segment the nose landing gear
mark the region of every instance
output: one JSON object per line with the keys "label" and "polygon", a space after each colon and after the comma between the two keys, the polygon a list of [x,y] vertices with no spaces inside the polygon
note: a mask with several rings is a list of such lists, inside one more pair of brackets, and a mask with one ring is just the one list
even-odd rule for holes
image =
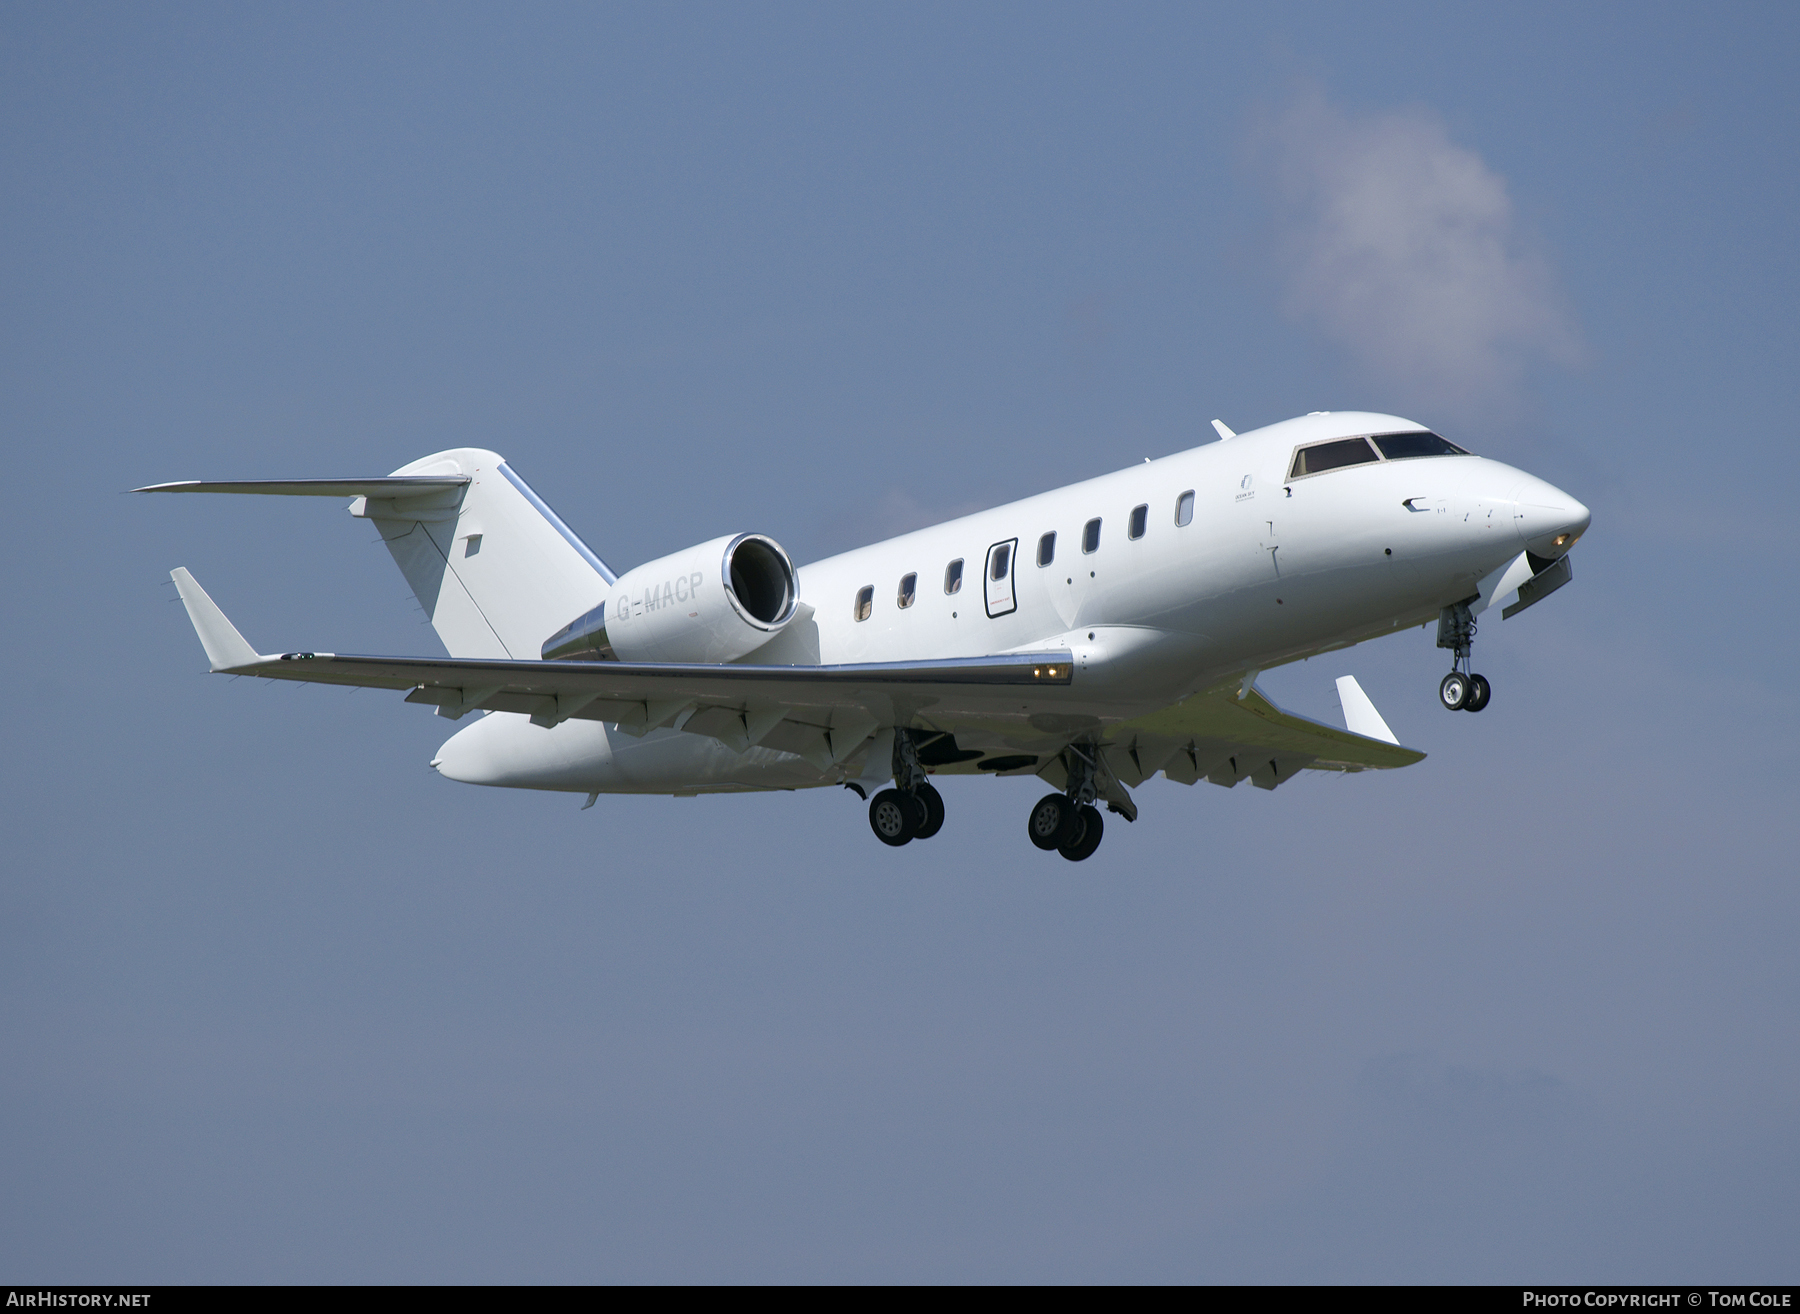
{"label": "nose landing gear", "polygon": [[1438,647],[1451,649],[1453,653],[1453,670],[1441,681],[1439,689],[1440,701],[1447,710],[1481,711],[1491,699],[1491,687],[1486,677],[1470,672],[1472,645],[1477,626],[1467,601],[1443,609],[1440,615],[1437,642]]}
{"label": "nose landing gear", "polygon": [[1491,696],[1491,686],[1485,677],[1479,674],[1466,674],[1459,670],[1454,670],[1441,681],[1439,692],[1440,700],[1447,710],[1462,710],[1478,712],[1486,706]]}

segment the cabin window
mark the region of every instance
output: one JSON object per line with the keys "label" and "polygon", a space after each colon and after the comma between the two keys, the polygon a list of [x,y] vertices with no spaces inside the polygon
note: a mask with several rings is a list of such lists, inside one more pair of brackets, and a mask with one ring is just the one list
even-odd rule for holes
{"label": "cabin window", "polygon": [[1366,438],[1359,437],[1349,439],[1337,440],[1300,448],[1295,452],[1289,478],[1294,479],[1327,471],[1377,461],[1377,454]]}
{"label": "cabin window", "polygon": [[901,609],[909,608],[915,600],[917,579],[917,573],[908,573],[901,578],[897,595],[897,606]]}
{"label": "cabin window", "polygon": [[963,559],[956,559],[949,563],[946,569],[944,579],[944,591],[946,595],[954,595],[962,588],[964,563]]}
{"label": "cabin window", "polygon": [[1148,508],[1147,504],[1141,504],[1132,510],[1128,523],[1128,538],[1132,540],[1141,539],[1145,535],[1147,527]]}
{"label": "cabin window", "polygon": [[997,582],[1006,579],[1010,568],[1011,544],[1004,544],[995,548],[991,555],[991,565],[990,576],[993,581]]}
{"label": "cabin window", "polygon": [[1194,502],[1195,495],[1194,490],[1189,490],[1182,493],[1178,501],[1175,513],[1175,522],[1178,527],[1188,525],[1193,520]]}
{"label": "cabin window", "polygon": [[1086,523],[1084,528],[1082,550],[1084,554],[1090,554],[1096,551],[1099,546],[1102,522],[1101,518],[1095,518]]}
{"label": "cabin window", "polygon": [[1056,533],[1052,531],[1043,535],[1039,541],[1037,555],[1037,564],[1041,567],[1046,567],[1054,562]]}
{"label": "cabin window", "polygon": [[866,621],[872,613],[872,602],[875,588],[871,585],[862,588],[857,592],[854,613],[854,619],[858,622]]}
{"label": "cabin window", "polygon": [[1435,434],[1427,431],[1420,431],[1376,436],[1373,440],[1383,457],[1390,461],[1423,457],[1450,455],[1467,455],[1467,451]]}

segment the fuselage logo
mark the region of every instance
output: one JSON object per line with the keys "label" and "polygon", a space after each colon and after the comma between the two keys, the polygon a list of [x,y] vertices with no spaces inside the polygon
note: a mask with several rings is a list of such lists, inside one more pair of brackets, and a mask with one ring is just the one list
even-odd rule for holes
{"label": "fuselage logo", "polygon": [[1253,478],[1252,474],[1245,474],[1240,481],[1240,492],[1234,496],[1234,502],[1243,502],[1254,498]]}

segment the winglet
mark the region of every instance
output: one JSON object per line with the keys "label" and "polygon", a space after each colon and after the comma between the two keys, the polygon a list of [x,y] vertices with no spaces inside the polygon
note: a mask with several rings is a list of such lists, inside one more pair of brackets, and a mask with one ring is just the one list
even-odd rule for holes
{"label": "winglet", "polygon": [[1397,745],[1398,740],[1353,676],[1337,678],[1336,685],[1347,728],[1351,733]]}
{"label": "winglet", "polygon": [[171,575],[214,672],[237,669],[255,664],[261,657],[235,628],[186,568],[176,568]]}
{"label": "winglet", "polygon": [[1229,440],[1236,437],[1235,432],[1228,427],[1220,420],[1215,418],[1211,422],[1212,426],[1218,434],[1221,441]]}

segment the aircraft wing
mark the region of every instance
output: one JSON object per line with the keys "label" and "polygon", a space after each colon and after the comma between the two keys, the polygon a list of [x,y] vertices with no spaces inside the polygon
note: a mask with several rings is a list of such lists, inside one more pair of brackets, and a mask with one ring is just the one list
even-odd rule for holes
{"label": "aircraft wing", "polygon": [[1343,729],[1280,709],[1253,684],[1206,691],[1165,709],[1121,724],[1110,731],[1106,751],[1108,765],[1125,784],[1134,785],[1159,770],[1179,783],[1192,784],[1201,779],[1228,787],[1247,779],[1260,788],[1273,789],[1304,769],[1347,771],[1396,768],[1422,761],[1426,754],[1399,745],[1353,678],[1345,677],[1338,683],[1348,722],[1358,730]]}
{"label": "aircraft wing", "polygon": [[973,714],[1017,707],[1018,688],[1068,686],[1072,681],[1072,655],[1066,650],[938,660],[810,666],[779,666],[381,657],[308,652],[258,654],[184,568],[172,575],[214,672],[315,683],[412,691],[406,701],[434,706],[452,720],[478,709],[524,713],[546,727],[571,718],[607,721],[638,735],[666,725],[714,737],[740,751],[760,743],[830,765],[852,753],[879,725],[905,721],[924,707]]}
{"label": "aircraft wing", "polygon": [[[309,652],[259,655],[184,568],[172,575],[214,672],[342,686],[410,690],[406,698],[453,719],[479,709],[523,713],[544,727],[572,718],[610,722],[633,735],[668,726],[716,738],[739,752],[758,744],[799,755],[825,770],[851,755],[879,726],[906,722],[921,712],[934,721],[1017,713],[1019,689],[1070,686],[1073,658],[1066,650],[936,660],[808,666],[536,661],[368,656]],[[1425,755],[1399,745],[1354,681],[1346,676],[1339,686],[1350,723],[1370,733],[1355,733],[1279,709],[1254,686],[1206,691],[1163,710],[1108,728],[1102,750],[1111,777],[1132,787],[1159,770],[1185,784],[1203,778],[1228,787],[1245,779],[1271,790],[1305,768],[1348,771],[1406,766]],[[1026,755],[1014,771],[1055,780],[1059,760]]]}

